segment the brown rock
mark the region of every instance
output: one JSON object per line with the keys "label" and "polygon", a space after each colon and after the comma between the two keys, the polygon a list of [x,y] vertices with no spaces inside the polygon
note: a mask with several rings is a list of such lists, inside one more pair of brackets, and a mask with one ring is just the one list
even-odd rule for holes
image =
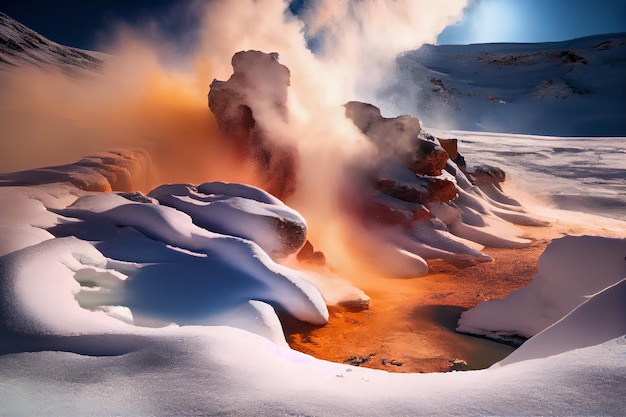
{"label": "brown rock", "polygon": [[431,219],[431,213],[425,206],[419,203],[413,203],[387,197],[383,198],[373,198],[368,201],[364,202],[360,208],[360,215],[366,224],[372,222],[383,225],[398,225],[409,226],[416,221],[425,221]]}
{"label": "brown rock", "polygon": [[456,139],[446,139],[438,138],[438,140],[443,149],[446,151],[450,159],[455,159],[458,155],[458,140]]}
{"label": "brown rock", "polygon": [[428,177],[416,178],[416,183],[399,183],[389,179],[381,179],[377,181],[376,188],[380,191],[397,199],[409,202],[424,204],[431,202],[449,202],[456,198],[457,190],[454,183],[444,179]]}
{"label": "brown rock", "polygon": [[435,142],[433,142],[419,138],[417,138],[416,143],[415,150],[405,157],[405,163],[407,167],[417,174],[422,175],[436,176],[441,175],[446,166],[449,155],[442,146]]}
{"label": "brown rock", "polygon": [[213,113],[221,131],[243,160],[255,164],[264,189],[279,198],[284,199],[294,192],[296,180],[298,159],[296,147],[271,138],[271,133],[262,127],[256,117],[262,114],[268,119],[278,123],[288,121],[288,112],[286,104],[290,75],[288,68],[278,62],[278,54],[274,53],[269,54],[250,50],[236,53],[232,59],[233,73],[228,81],[214,80],[211,85],[208,100],[209,107]]}
{"label": "brown rock", "polygon": [[488,184],[497,184],[501,183],[505,181],[506,174],[501,168],[488,165],[483,165],[475,167],[471,172],[469,178],[475,185]]}
{"label": "brown rock", "polygon": [[451,201],[455,199],[457,195],[457,189],[454,183],[450,181],[444,179],[436,178],[428,178],[428,190],[427,201],[432,202],[437,202],[446,203]]}
{"label": "brown rock", "polygon": [[298,261],[302,262],[315,264],[320,265],[326,265],[326,260],[325,255],[320,251],[316,251],[314,247],[309,240],[306,240],[305,244],[300,250],[297,255]]}
{"label": "brown rock", "polygon": [[393,118],[384,118],[377,107],[367,103],[352,101],[345,104],[346,115],[377,147],[381,159],[396,159],[403,163],[415,173],[420,175],[439,176],[445,168],[448,158],[448,154],[441,145],[434,140],[420,137],[421,127],[418,119],[407,115],[403,115]]}

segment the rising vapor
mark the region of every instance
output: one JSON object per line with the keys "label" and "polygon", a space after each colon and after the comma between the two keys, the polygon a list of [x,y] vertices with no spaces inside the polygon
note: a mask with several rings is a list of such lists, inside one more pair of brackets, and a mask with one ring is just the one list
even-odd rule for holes
{"label": "rising vapor", "polygon": [[376,155],[372,145],[344,114],[343,103],[353,99],[371,101],[398,53],[434,41],[442,30],[461,16],[466,0],[426,1],[305,1],[297,17],[289,11],[289,3],[281,0],[246,0],[236,1],[190,2],[200,19],[200,27],[191,29],[192,46],[186,45],[184,55],[171,45],[153,41],[154,25],[147,29],[120,28],[106,48],[111,54],[100,73],[74,76],[48,68],[31,68],[5,72],[1,75],[0,112],[0,173],[71,162],[87,154],[117,148],[142,148],[148,150],[152,160],[152,186],[167,182],[186,182],[199,183],[212,180],[242,182],[263,187],[253,162],[249,166],[238,161],[227,139],[222,137],[207,106],[207,92],[213,79],[227,80],[232,71],[230,60],[234,53],[245,50],[276,52],[291,72],[287,103],[289,118],[277,121],[271,110],[265,111],[260,99],[254,120],[272,133],[272,139],[296,145],[300,161],[296,192],[287,202],[303,213],[310,225],[311,238],[324,248],[335,245],[346,232],[342,225],[340,196],[358,185],[354,172],[367,166]]}

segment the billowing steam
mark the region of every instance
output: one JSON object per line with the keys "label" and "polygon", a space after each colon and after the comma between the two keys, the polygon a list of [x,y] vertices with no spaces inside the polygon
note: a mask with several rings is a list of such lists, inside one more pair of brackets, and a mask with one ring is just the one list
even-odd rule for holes
{"label": "billowing steam", "polygon": [[48,69],[21,69],[0,75],[0,173],[74,161],[89,153],[124,147],[140,147],[148,150],[153,162],[153,185],[168,182],[238,181],[257,185],[254,168],[234,164],[229,147],[222,141],[214,119],[207,106],[207,93],[212,79],[226,80],[232,72],[230,61],[235,52],[251,49],[279,53],[280,61],[292,71],[288,102],[289,120],[276,120],[271,111],[255,113],[255,120],[273,133],[273,139],[297,145],[300,160],[297,190],[288,202],[304,214],[310,224],[311,238],[327,249],[336,239],[331,219],[341,219],[335,198],[347,181],[358,188],[350,174],[355,167],[366,166],[374,155],[370,144],[352,122],[345,118],[343,104],[352,99],[371,101],[398,53],[434,41],[441,30],[460,17],[467,0],[327,1],[303,1],[297,17],[290,11],[288,2],[281,0],[225,0],[190,3],[201,17],[200,31],[189,35],[194,47],[178,48],[152,41],[141,30],[121,29],[108,49],[111,53],[101,73],[74,77]]}

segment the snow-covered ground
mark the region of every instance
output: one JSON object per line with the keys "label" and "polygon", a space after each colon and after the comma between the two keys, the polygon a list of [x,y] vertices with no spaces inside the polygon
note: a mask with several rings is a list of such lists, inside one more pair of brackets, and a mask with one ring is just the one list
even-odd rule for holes
{"label": "snow-covered ground", "polygon": [[623,74],[625,70],[626,34],[607,34],[554,43],[530,44],[444,45],[440,46],[426,45],[415,51],[404,53],[398,60],[398,69],[393,82],[383,90],[380,100],[389,103],[396,113],[418,114],[426,125],[473,131],[521,133],[540,135],[579,136],[624,136],[626,132],[626,120],[623,116],[623,110],[626,106],[626,82]]}
{"label": "snow-covered ground", "polygon": [[[311,323],[322,324],[328,319],[327,304],[367,300],[367,296],[339,277],[300,268],[291,257],[300,245],[271,232],[286,226],[305,232],[308,223],[301,215],[258,188],[235,184],[163,185],[149,194],[107,192],[114,183],[130,189],[142,165],[120,168],[126,154],[91,158],[76,164],[2,175],[0,194],[0,414],[9,416],[58,415],[189,415],[354,416],[441,415],[622,415],[626,390],[626,291],[626,226],[624,215],[624,138],[575,138],[432,130],[439,137],[459,138],[459,149],[470,165],[485,163],[503,167],[509,173],[508,184],[529,210],[552,221],[578,222],[579,229],[602,236],[568,236],[553,242],[544,253],[534,283],[503,300],[484,304],[466,313],[460,323],[462,330],[483,334],[520,334],[532,337],[505,360],[487,370],[428,374],[395,374],[323,361],[292,350],[286,344],[276,310]],[[466,207],[465,213],[478,222],[482,217]],[[555,207],[543,208],[547,198]]]}
{"label": "snow-covered ground", "polygon": [[[307,273],[276,264],[260,247],[246,239],[213,233],[192,223],[192,216],[204,215],[207,223],[213,218],[267,238],[268,216],[304,225],[299,215],[260,190],[241,186],[164,187],[152,195],[177,206],[177,210],[136,194],[85,193],[66,183],[0,188],[2,208],[1,306],[0,409],[4,415],[146,415],[216,414],[253,415],[594,414],[616,415],[623,411],[626,341],[624,280],[626,276],[626,223],[606,218],[586,217],[612,226],[612,233],[622,237],[566,237],[552,243],[544,254],[534,283],[501,301],[487,303],[467,312],[460,323],[463,331],[535,335],[506,359],[488,370],[440,374],[394,374],[322,361],[287,348],[274,307],[312,323],[324,323],[327,314],[322,295],[307,280]],[[465,144],[468,153],[478,152],[487,139],[516,140],[515,136],[447,132],[473,139]],[[517,164],[512,186],[524,184],[524,174],[532,175],[534,166]],[[566,147],[568,139],[525,137],[526,147],[549,141]],[[213,214],[200,209],[212,200],[224,203]],[[354,298],[350,285],[332,288]],[[280,239],[263,244],[272,249],[281,246]],[[613,184],[597,185],[596,191],[609,191]]]}
{"label": "snow-covered ground", "polygon": [[429,129],[441,137],[459,138],[459,152],[469,160],[503,168],[507,175],[507,182],[516,188],[516,193],[520,198],[525,199],[520,193],[544,208],[554,208],[601,215],[626,221],[626,137],[563,137],[459,131],[447,131]]}

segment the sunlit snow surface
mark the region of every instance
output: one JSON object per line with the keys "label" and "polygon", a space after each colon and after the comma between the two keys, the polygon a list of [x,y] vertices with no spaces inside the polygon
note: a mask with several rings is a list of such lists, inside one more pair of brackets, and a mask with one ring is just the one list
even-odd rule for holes
{"label": "sunlit snow surface", "polygon": [[[610,233],[615,238],[567,237],[557,241],[545,252],[535,281],[481,317],[477,310],[491,308],[486,303],[464,319],[477,329],[489,329],[502,320],[518,321],[505,330],[540,332],[497,366],[486,370],[440,374],[397,375],[322,361],[287,348],[275,308],[314,323],[323,323],[328,315],[321,295],[302,272],[277,264],[257,245],[244,238],[207,231],[193,223],[191,215],[132,194],[84,194],[65,184],[47,184],[38,186],[0,188],[1,268],[0,341],[0,415],[335,415],[622,414],[626,385],[626,333],[624,281],[626,277],[626,225],[623,221],[580,215],[581,225]],[[624,138],[570,139],[438,131],[441,136],[460,138],[459,150],[468,159],[505,167],[512,188],[551,198],[560,192],[575,193],[583,199],[581,208],[623,219],[614,208],[624,205],[624,184],[618,180],[624,172]],[[303,222],[296,213],[270,199],[275,215]],[[237,186],[233,193],[246,200],[246,210],[255,204],[246,187]],[[585,164],[578,160],[583,152],[597,157],[597,164]],[[541,211],[557,222],[564,211]],[[607,208],[596,196],[608,197],[615,204]],[[201,200],[201,187],[193,191],[196,204]],[[263,212],[269,207],[260,205],[252,212]],[[569,219],[577,220],[576,212],[569,212]],[[191,197],[177,201],[193,204]]]}
{"label": "sunlit snow surface", "polygon": [[531,195],[545,205],[568,210],[581,211],[626,220],[626,137],[567,137],[537,136],[488,133],[477,133],[458,131],[433,131],[444,137],[459,138],[459,151],[469,160],[504,168],[507,174],[507,179],[519,190]]}

